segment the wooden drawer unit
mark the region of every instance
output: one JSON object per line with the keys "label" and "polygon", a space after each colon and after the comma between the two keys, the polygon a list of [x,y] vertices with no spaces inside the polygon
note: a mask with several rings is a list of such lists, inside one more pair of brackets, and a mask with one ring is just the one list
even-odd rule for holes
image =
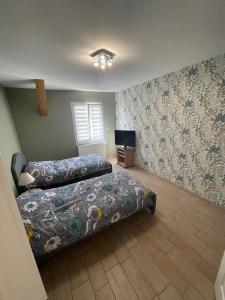
{"label": "wooden drawer unit", "polygon": [[135,158],[134,154],[135,150],[134,148],[117,148],[117,163],[125,168],[127,168],[135,165]]}

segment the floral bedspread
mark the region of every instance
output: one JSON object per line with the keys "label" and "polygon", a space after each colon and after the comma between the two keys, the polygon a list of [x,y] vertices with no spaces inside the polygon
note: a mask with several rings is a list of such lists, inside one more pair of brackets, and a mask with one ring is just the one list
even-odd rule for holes
{"label": "floral bedspread", "polygon": [[88,175],[94,174],[98,172],[109,171],[113,166],[101,156],[96,154],[87,154],[89,155],[84,155],[67,159],[60,160],[44,161],[39,161],[29,162],[26,167],[25,171],[31,174],[35,178],[35,182],[31,185],[34,187],[50,188],[58,184],[62,184],[67,182],[81,178]]}
{"label": "floral bedspread", "polygon": [[93,233],[99,230],[103,227],[116,222],[133,214],[140,209],[146,207],[152,207],[155,202],[156,194],[144,186],[125,173],[113,172],[105,175],[65,186],[31,193],[24,193],[17,197],[17,203],[35,256],[39,257],[45,254],[68,245]]}

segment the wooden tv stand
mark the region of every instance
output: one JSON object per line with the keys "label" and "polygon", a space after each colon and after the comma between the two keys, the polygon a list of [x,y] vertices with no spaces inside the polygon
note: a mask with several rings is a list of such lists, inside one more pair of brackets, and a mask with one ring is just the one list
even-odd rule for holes
{"label": "wooden tv stand", "polygon": [[121,147],[117,147],[117,163],[123,167],[126,168],[130,167],[135,165],[135,155],[134,157],[135,148],[127,147],[128,148]]}

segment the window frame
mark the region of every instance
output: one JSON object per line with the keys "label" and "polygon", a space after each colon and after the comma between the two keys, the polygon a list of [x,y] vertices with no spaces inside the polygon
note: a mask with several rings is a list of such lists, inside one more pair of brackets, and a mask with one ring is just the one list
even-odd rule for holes
{"label": "window frame", "polygon": [[[100,102],[94,101],[75,101],[71,102],[71,110],[73,122],[73,127],[74,135],[76,146],[87,145],[91,145],[96,144],[105,143],[105,135],[104,118],[104,108],[103,103],[99,101]],[[97,105],[95,104],[103,106],[102,107],[102,113],[103,131],[103,141],[98,141],[100,142],[94,141],[94,142],[90,140],[90,142],[88,143],[79,143],[77,135],[76,121],[75,118],[74,110],[74,106],[79,105]],[[90,120],[89,107],[88,110],[88,115],[90,136],[91,136],[91,132],[90,128],[91,128]]]}

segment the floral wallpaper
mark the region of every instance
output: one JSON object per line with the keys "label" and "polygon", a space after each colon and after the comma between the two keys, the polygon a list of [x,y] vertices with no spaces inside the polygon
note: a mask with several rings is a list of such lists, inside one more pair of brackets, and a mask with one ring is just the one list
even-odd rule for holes
{"label": "floral wallpaper", "polygon": [[219,205],[225,206],[225,89],[225,55],[221,55],[183,69],[123,90],[116,94],[116,109],[117,129],[136,130],[136,163],[163,177]]}

